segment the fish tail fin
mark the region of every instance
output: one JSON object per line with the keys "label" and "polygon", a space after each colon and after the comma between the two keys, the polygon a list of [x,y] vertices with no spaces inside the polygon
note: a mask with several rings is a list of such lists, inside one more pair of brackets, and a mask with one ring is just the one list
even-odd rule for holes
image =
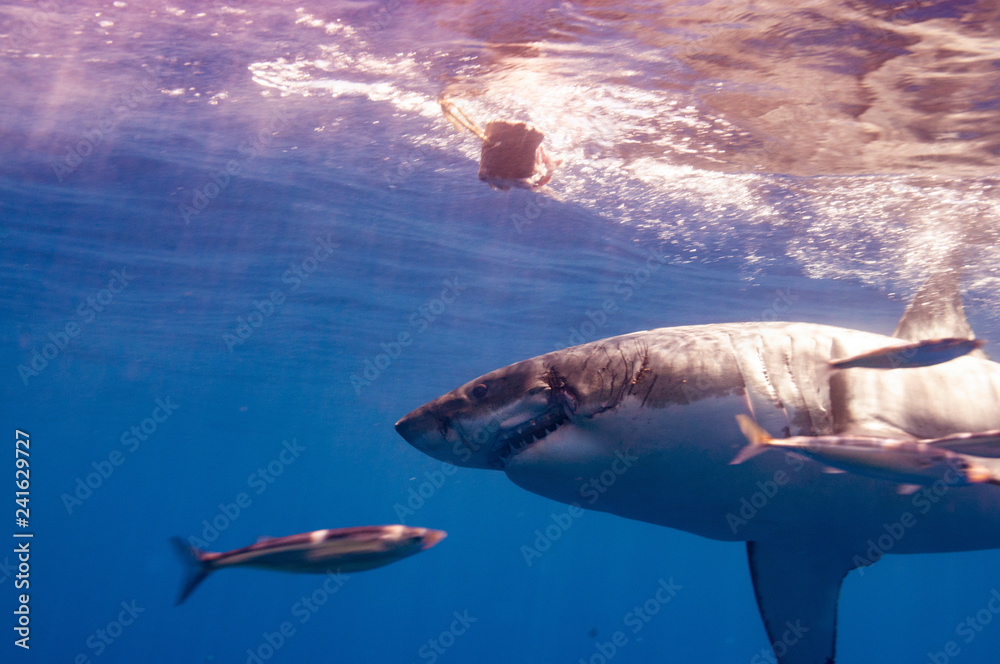
{"label": "fish tail fin", "polygon": [[185,569],[185,575],[182,581],[181,591],[174,605],[179,605],[184,602],[202,581],[208,576],[212,569],[202,557],[202,552],[195,547],[191,546],[180,537],[175,536],[170,539]]}
{"label": "fish tail fin", "polygon": [[736,416],[737,421],[742,432],[749,442],[737,455],[730,463],[730,465],[736,465],[742,463],[766,450],[773,438],[751,418],[741,414]]}
{"label": "fish tail fin", "polygon": [[1000,486],[1000,472],[992,467],[988,467],[974,462],[969,464],[965,472],[969,482],[974,483],[985,483]]}

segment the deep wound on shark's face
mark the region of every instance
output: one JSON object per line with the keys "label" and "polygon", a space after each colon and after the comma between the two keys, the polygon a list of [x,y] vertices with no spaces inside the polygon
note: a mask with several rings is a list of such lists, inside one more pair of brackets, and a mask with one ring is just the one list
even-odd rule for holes
{"label": "deep wound on shark's face", "polygon": [[[461,466],[502,470],[518,485],[546,497],[722,540],[745,541],[759,607],[772,642],[779,642],[786,621],[800,620],[810,631],[777,659],[783,664],[819,664],[834,661],[837,600],[841,581],[849,570],[878,561],[867,543],[908,511],[919,521],[892,545],[892,553],[921,553],[1000,548],[1000,488],[993,486],[947,486],[943,492],[903,494],[894,482],[848,473],[831,474],[822,464],[777,450],[769,450],[739,465],[729,465],[746,443],[734,416],[748,415],[775,437],[852,434],[921,439],[1000,428],[1000,411],[991,400],[1000,392],[1000,366],[980,356],[968,356],[927,367],[886,370],[859,368],[832,371],[830,361],[917,339],[973,336],[963,315],[955,276],[946,274],[925,283],[892,337],[827,326],[798,323],[727,324],[666,328],[605,339],[532,358],[489,373],[415,410],[396,423],[397,431],[415,447],[436,458]],[[763,491],[768,501],[751,515],[740,509],[743,502]]]}

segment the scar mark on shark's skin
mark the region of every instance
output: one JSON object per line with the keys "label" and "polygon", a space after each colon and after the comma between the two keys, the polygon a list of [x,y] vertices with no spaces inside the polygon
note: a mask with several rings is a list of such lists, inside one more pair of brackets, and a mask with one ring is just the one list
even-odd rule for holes
{"label": "scar mark on shark's skin", "polygon": [[549,388],[556,392],[560,391],[566,388],[566,382],[565,377],[562,376],[554,366],[548,366],[543,373],[541,380],[547,384]]}
{"label": "scar mark on shark's skin", "polygon": [[647,401],[649,397],[652,392],[657,380],[658,380],[658,376],[654,374],[652,381],[650,382],[650,386],[648,391],[641,404],[640,407],[645,407]]}
{"label": "scar mark on shark's skin", "polygon": [[[636,344],[637,349],[641,351],[642,359],[638,370],[631,381],[631,385],[629,389],[629,395],[631,395],[635,386],[642,382],[646,374],[650,373],[649,364],[649,350],[647,345],[640,342]],[[644,397],[643,404],[649,395],[648,391],[645,399]]]}
{"label": "scar mark on shark's skin", "polygon": [[593,355],[589,354],[584,357],[583,362],[579,370],[579,375],[585,375],[586,370],[589,365],[589,359]]}
{"label": "scar mark on shark's skin", "polygon": [[626,390],[631,390],[634,363],[630,363],[629,359],[625,354],[623,350],[619,347],[619,354],[621,357],[624,368],[624,373],[618,395],[614,400],[614,404],[616,405],[620,403],[626,395]]}
{"label": "scar mark on shark's skin", "polygon": [[601,376],[601,392],[604,392],[604,373],[609,374],[608,397],[608,402],[590,415],[591,418],[597,415],[613,409],[618,406],[624,396],[629,384],[629,376],[631,372],[628,361],[623,351],[619,348],[618,351],[624,366],[625,374],[622,378],[620,388],[617,389],[617,395],[615,385],[617,381],[618,377],[614,367],[616,362],[606,348],[602,348],[608,361],[606,365],[599,375]]}
{"label": "scar mark on shark's skin", "polygon": [[541,380],[547,384],[551,391],[551,401],[559,403],[571,413],[575,413],[579,402],[579,395],[573,390],[564,376],[553,366],[548,366],[542,375]]}
{"label": "scar mark on shark's skin", "polygon": [[[604,391],[605,374],[608,370],[608,365],[597,371],[597,376],[599,379],[598,391],[598,395],[602,395]],[[606,348],[603,345],[599,347],[599,350],[604,352],[605,356],[609,361],[610,365],[610,356],[609,356]]]}
{"label": "scar mark on shark's skin", "polygon": [[630,363],[623,350],[619,347],[619,355],[621,356],[624,367],[624,377],[621,390],[623,394],[625,389],[630,382],[629,377],[633,375],[632,368],[633,365]]}

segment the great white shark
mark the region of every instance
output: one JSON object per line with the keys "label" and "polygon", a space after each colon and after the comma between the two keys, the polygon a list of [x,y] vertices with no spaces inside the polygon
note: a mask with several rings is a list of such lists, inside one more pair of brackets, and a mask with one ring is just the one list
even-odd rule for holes
{"label": "great white shark", "polygon": [[[859,435],[920,440],[1000,428],[1000,367],[980,351],[928,367],[831,369],[830,362],[911,340],[974,337],[963,311],[957,274],[943,272],[927,280],[907,308],[892,337],[826,325],[792,322],[717,324],[663,328],[617,336],[544,354],[485,374],[409,413],[395,425],[399,434],[416,448],[435,458],[465,467],[501,470],[517,485],[548,498],[725,541],[745,541],[755,594],[764,625],[781,664],[827,664],[835,659],[837,606],[842,580],[851,569],[876,562],[883,553],[940,553],[1000,548],[1000,488],[988,485],[953,486],[943,482],[909,495],[891,481],[849,473],[832,473],[819,462],[769,449],[740,465],[729,464],[746,444],[734,416],[749,415],[772,436]],[[595,502],[582,500],[593,481],[611,468],[617,475]]]}

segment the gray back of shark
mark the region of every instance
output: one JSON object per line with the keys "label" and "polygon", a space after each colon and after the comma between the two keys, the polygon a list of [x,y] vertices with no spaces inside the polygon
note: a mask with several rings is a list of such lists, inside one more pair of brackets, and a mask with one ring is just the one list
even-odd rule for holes
{"label": "gray back of shark", "polygon": [[[745,443],[734,416],[748,413],[773,436],[850,434],[906,438],[928,438],[1000,428],[1000,368],[980,351],[936,366],[887,370],[860,368],[831,371],[829,360],[868,352],[897,342],[892,337],[828,326],[799,323],[747,323],[664,328],[615,337],[553,352],[493,371],[411,412],[396,424],[397,431],[415,447],[436,458],[462,466],[501,469],[521,487],[553,499],[722,540],[745,541],[759,610],[772,643],[780,643],[790,624],[805,627],[777,659],[783,664],[821,664],[834,661],[837,605],[842,580],[849,570],[878,561],[869,541],[907,514],[914,523],[892,547],[892,553],[926,553],[1000,548],[1000,490],[989,485],[927,487],[912,495],[900,495],[894,482],[846,473],[830,474],[820,464],[774,449],[739,465],[728,465]],[[964,316],[955,274],[943,273],[926,281],[897,327],[896,337],[914,340],[973,336]],[[749,511],[741,508],[758,493],[765,494],[767,504]],[[599,481],[609,469],[616,474],[613,484]]]}

